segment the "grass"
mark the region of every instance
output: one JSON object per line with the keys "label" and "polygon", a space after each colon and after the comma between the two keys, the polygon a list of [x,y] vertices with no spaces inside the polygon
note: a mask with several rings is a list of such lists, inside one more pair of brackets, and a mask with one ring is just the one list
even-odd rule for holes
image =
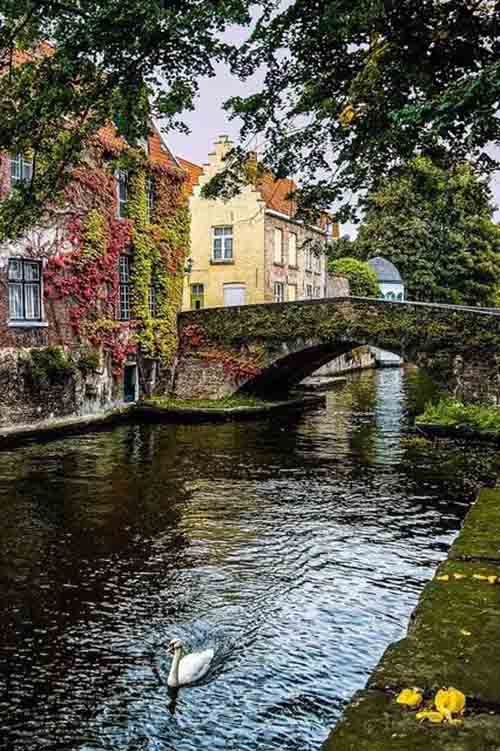
{"label": "grass", "polygon": [[195,400],[185,400],[166,397],[156,397],[146,400],[147,404],[164,408],[197,409],[221,409],[257,407],[269,407],[273,402],[267,401],[250,396],[233,396],[235,395],[216,400],[203,399]]}
{"label": "grass", "polygon": [[428,403],[423,414],[416,418],[417,423],[438,425],[444,427],[464,427],[479,433],[485,433],[500,436],[500,409],[494,406],[473,404],[465,404],[461,402],[449,399],[442,399],[435,404]]}

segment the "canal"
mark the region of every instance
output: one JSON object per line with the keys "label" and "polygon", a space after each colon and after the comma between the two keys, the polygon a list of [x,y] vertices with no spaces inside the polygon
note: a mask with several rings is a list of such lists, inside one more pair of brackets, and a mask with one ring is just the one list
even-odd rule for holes
{"label": "canal", "polygon": [[[403,634],[422,587],[445,554],[462,521],[477,480],[491,481],[497,472],[497,454],[483,445],[476,450],[444,443],[435,448],[406,436],[408,406],[415,403],[415,377],[396,370],[365,372],[329,394],[327,408],[257,423],[191,426],[124,426],[114,430],[0,453],[0,749],[7,751],[153,751],[319,749],[347,699],[363,684],[387,645]],[[214,646],[214,671],[206,685],[179,693],[175,714],[168,710],[166,642],[178,636],[192,647]]]}

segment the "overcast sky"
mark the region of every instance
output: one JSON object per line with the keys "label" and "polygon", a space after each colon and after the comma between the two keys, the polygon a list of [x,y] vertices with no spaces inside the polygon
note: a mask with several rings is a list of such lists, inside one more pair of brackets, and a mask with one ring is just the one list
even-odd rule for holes
{"label": "overcast sky", "polygon": [[[242,82],[230,75],[225,65],[218,65],[217,74],[214,78],[202,81],[200,85],[200,92],[195,111],[186,115],[184,119],[191,130],[191,134],[187,136],[182,134],[172,132],[167,135],[167,142],[175,154],[201,165],[207,161],[207,156],[213,149],[213,145],[218,136],[225,134],[237,141],[239,128],[239,120],[229,120],[227,114],[222,107],[223,102],[231,96],[251,94],[254,87],[250,84]],[[498,172],[492,182],[495,204],[500,205],[500,175]],[[341,229],[343,234],[353,234],[353,228],[349,225],[344,225]],[[500,222],[500,214],[497,210],[496,217]]]}

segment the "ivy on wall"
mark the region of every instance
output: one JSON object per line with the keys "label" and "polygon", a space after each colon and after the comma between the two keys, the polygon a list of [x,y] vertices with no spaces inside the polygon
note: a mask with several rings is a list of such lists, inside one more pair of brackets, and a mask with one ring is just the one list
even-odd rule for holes
{"label": "ivy on wall", "polygon": [[[44,275],[46,304],[63,302],[68,325],[78,343],[100,349],[111,361],[113,373],[118,377],[129,354],[137,350],[142,356],[160,359],[164,365],[171,366],[177,347],[176,316],[181,304],[184,262],[189,250],[189,215],[184,187],[185,176],[179,169],[150,162],[142,149],[104,149],[96,143],[86,165],[76,169],[66,191],[66,202],[71,213],[64,223],[64,241],[56,253],[49,256]],[[119,256],[124,253],[131,255],[131,321],[116,321],[119,286]],[[118,219],[115,173],[118,168],[128,172],[128,198],[126,219]],[[154,187],[154,206],[149,217],[147,187],[148,180]],[[150,317],[149,288],[154,286],[156,299],[154,318]]]}

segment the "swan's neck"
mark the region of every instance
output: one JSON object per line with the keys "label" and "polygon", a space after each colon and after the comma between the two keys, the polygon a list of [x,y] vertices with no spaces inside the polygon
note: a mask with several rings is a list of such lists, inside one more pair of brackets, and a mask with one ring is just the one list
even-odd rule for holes
{"label": "swan's neck", "polygon": [[175,651],[172,662],[168,679],[168,685],[175,687],[179,686],[179,664],[182,656],[182,652],[180,649]]}

